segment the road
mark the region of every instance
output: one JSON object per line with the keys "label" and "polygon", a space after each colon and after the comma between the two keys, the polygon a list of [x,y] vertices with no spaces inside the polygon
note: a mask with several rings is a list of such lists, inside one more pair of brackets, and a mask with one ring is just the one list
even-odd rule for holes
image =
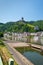
{"label": "road", "polygon": [[23,60],[22,59],[13,49],[13,48],[8,45],[5,41],[3,41],[6,46],[11,54],[12,54],[13,57],[18,64],[19,65],[33,65],[30,61],[29,64],[27,63]]}

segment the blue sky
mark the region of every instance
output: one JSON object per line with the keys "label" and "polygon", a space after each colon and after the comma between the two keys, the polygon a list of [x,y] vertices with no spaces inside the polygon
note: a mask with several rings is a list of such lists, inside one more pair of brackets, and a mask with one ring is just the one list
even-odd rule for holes
{"label": "blue sky", "polygon": [[22,18],[20,17],[24,17],[24,19],[29,21],[34,20],[43,20],[43,0],[0,0],[0,22],[4,22],[3,23],[11,21],[16,21],[20,19]]}

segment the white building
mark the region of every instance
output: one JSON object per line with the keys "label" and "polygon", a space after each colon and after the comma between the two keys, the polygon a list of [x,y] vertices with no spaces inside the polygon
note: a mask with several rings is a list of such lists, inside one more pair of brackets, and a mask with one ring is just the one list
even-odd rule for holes
{"label": "white building", "polygon": [[[13,33],[8,32],[4,34],[4,39],[8,40],[19,41],[27,42],[31,41],[35,43],[38,42],[40,43],[40,41],[43,45],[43,32],[31,33],[23,32],[25,33],[15,33],[11,32]],[[29,36],[33,36],[30,40]]]}

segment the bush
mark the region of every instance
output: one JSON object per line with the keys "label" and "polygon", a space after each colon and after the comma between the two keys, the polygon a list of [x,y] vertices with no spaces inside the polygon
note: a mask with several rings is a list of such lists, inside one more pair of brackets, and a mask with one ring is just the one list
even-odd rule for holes
{"label": "bush", "polygon": [[0,45],[4,45],[5,44],[1,41],[3,40],[0,40]]}

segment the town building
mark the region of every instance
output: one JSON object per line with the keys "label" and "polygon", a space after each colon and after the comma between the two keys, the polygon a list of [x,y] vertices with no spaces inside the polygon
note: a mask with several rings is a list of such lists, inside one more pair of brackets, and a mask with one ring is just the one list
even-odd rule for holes
{"label": "town building", "polygon": [[9,32],[8,32],[4,34],[4,39],[6,40],[19,41],[23,42],[27,42],[31,43],[29,42],[36,43],[42,43],[43,44],[42,40],[43,42],[43,32],[31,33],[27,32],[21,33],[17,33],[11,32],[13,33]]}

